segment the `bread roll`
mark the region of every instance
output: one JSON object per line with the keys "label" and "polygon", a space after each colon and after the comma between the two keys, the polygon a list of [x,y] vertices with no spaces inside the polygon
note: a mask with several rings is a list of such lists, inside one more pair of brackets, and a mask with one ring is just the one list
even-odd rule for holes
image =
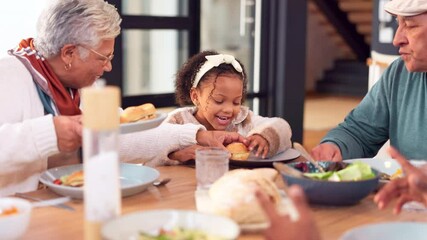
{"label": "bread roll", "polygon": [[141,120],[145,120],[152,119],[156,117],[156,109],[153,104],[149,103],[148,103],[137,106],[132,106],[127,108],[121,113],[120,118],[120,123],[126,123],[135,122]]}
{"label": "bread roll", "polygon": [[247,160],[250,154],[250,152],[244,144],[240,142],[235,142],[226,146],[227,150],[231,153],[231,155],[230,159],[235,160]]}
{"label": "bread roll", "polygon": [[243,169],[237,169],[229,172],[216,181],[211,187],[209,191],[209,196],[213,205],[213,212],[217,214],[229,217],[240,224],[261,223],[266,222],[266,217],[263,210],[259,205],[255,193],[256,189],[259,189],[268,195],[277,206],[281,200],[280,194],[278,189],[274,182],[270,179],[272,175],[271,172],[266,176],[263,175],[268,171],[262,171]]}

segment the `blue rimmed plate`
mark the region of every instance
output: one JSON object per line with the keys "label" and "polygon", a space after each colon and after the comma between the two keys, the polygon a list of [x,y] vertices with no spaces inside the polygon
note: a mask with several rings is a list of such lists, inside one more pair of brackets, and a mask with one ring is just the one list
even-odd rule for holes
{"label": "blue rimmed plate", "polygon": [[352,229],[343,234],[340,240],[376,240],[380,239],[395,240],[409,239],[414,240],[422,240],[427,238],[427,223],[415,222],[387,222],[385,223],[370,224],[359,227]]}
{"label": "blue rimmed plate", "polygon": [[[159,176],[159,172],[155,169],[145,166],[135,165],[137,164],[120,163],[120,177],[121,191],[122,197],[127,197],[139,193],[143,191],[151,185]],[[39,180],[51,190],[56,193],[60,195],[67,196],[78,199],[83,199],[83,187],[75,187],[59,185],[53,183],[54,180],[59,178],[65,175],[68,175],[83,168],[83,164],[75,164],[77,165],[72,165],[49,169],[41,174]]]}

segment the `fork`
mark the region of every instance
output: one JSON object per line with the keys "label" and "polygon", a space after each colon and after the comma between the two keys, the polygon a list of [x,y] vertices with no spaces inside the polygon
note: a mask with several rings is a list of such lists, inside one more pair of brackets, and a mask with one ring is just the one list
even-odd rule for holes
{"label": "fork", "polygon": [[324,173],[325,171],[323,167],[314,159],[313,158],[301,144],[297,142],[294,142],[293,145],[293,147],[301,153],[304,158],[305,158],[315,166],[320,172]]}
{"label": "fork", "polygon": [[52,199],[43,199],[27,195],[28,194],[18,192],[14,194],[16,195],[15,196],[35,201],[37,202],[32,204],[34,205],[32,206],[37,207],[51,206],[68,210],[69,211],[74,211],[76,210],[72,207],[65,204],[64,203],[69,201],[72,199],[69,197],[64,197]]}

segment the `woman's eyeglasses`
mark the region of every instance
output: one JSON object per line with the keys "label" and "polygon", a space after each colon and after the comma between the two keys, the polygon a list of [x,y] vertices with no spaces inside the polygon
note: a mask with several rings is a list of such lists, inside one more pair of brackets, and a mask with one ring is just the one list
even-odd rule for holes
{"label": "woman's eyeglasses", "polygon": [[78,46],[80,46],[88,50],[89,50],[99,56],[103,59],[103,64],[104,66],[107,65],[108,62],[112,61],[113,57],[114,59],[114,54],[112,53],[107,56],[104,55],[98,52],[91,48],[81,45]]}

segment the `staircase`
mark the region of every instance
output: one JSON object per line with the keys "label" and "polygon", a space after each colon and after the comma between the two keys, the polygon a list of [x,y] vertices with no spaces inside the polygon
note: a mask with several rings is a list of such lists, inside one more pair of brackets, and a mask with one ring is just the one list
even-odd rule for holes
{"label": "staircase", "polygon": [[368,89],[368,73],[369,69],[365,63],[354,60],[336,60],[333,69],[326,71],[323,79],[317,82],[316,87],[316,92],[323,93],[338,95],[359,96],[363,96],[367,93]]}
{"label": "staircase", "polygon": [[[341,95],[362,96],[366,94],[368,87],[368,67],[364,61],[358,60],[354,53],[347,43],[319,8],[313,0],[308,1],[308,14],[314,14],[318,21],[320,26],[326,31],[328,36],[335,44],[341,53],[338,58],[333,60],[334,65],[332,69],[324,69],[323,76],[315,82],[315,91],[321,93],[327,93]],[[362,35],[365,42],[370,45],[371,39],[373,0],[337,0],[338,6],[342,11],[346,13],[349,22],[355,25],[357,32]]]}

